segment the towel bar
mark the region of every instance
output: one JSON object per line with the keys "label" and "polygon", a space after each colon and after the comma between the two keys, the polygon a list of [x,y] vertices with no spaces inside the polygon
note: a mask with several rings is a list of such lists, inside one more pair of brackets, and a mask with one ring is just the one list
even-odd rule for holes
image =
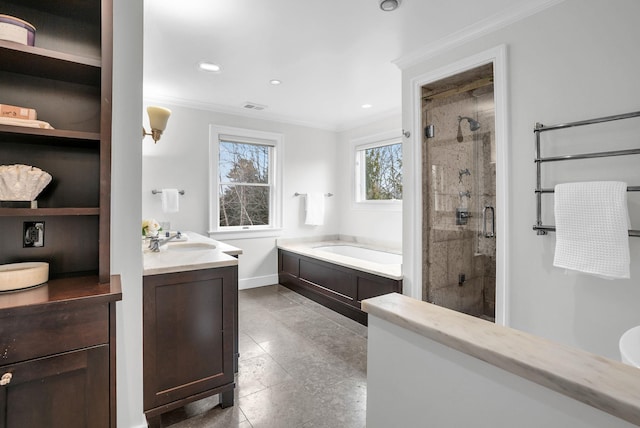
{"label": "towel bar", "polygon": [[[554,189],[542,187],[541,168],[542,163],[550,162],[607,157],[633,155],[640,154],[640,148],[632,149],[587,153],[549,157],[541,157],[541,144],[540,133],[548,131],[601,123],[625,119],[640,117],[640,111],[627,113],[586,120],[548,126],[536,122],[534,127],[535,141],[535,156],[534,161],[536,165],[536,188],[533,190],[536,195],[536,223],[532,228],[540,235],[545,235],[556,230],[555,226],[545,225],[542,224],[542,194],[554,193]],[[640,191],[640,186],[628,186],[626,191],[631,192]],[[629,236],[640,237],[640,230],[629,230]]]}
{"label": "towel bar", "polygon": [[[155,195],[155,194],[162,193],[162,190],[153,189],[152,191],[151,189],[151,193]],[[185,193],[185,191],[184,190],[180,190],[178,193],[181,195],[184,195]]]}
{"label": "towel bar", "polygon": [[[295,191],[294,196],[298,197],[296,196],[305,196],[308,194],[304,193],[300,193],[296,192]],[[334,195],[331,193],[327,193],[323,195],[327,197],[331,197]]]}

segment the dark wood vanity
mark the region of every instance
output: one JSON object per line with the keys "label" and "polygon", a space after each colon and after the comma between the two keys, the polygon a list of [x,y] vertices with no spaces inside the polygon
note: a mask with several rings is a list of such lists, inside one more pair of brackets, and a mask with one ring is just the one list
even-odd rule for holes
{"label": "dark wood vanity", "polygon": [[[24,164],[37,167],[51,174],[53,180],[37,198],[38,208],[0,207],[0,264],[34,261],[49,262],[48,284],[26,290],[0,293],[0,374],[6,381],[0,388],[0,427],[116,427],[115,350],[115,304],[122,298],[120,278],[110,273],[111,100],[112,86],[112,0],[0,0],[0,13],[19,17],[37,28],[35,47],[0,40],[0,103],[37,109],[38,119],[49,122],[55,129],[46,129],[0,125],[0,165]],[[23,248],[23,223],[30,221],[45,223],[44,247]]]}
{"label": "dark wood vanity", "polygon": [[222,267],[144,276],[143,283],[143,320],[144,410],[150,427],[159,427],[162,414],[191,402],[211,395],[220,394],[222,407],[234,405],[234,371],[237,306],[237,266]]}

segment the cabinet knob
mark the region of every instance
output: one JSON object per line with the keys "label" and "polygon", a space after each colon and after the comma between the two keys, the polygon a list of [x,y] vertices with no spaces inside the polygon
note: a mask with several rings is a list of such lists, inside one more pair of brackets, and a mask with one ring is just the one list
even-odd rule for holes
{"label": "cabinet knob", "polygon": [[12,373],[4,373],[0,379],[0,386],[2,386],[6,385],[10,383],[12,378]]}

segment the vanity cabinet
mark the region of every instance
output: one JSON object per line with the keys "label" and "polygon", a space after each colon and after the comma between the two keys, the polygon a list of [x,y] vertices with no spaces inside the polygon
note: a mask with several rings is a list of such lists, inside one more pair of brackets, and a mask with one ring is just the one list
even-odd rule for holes
{"label": "vanity cabinet", "polygon": [[72,280],[53,280],[45,285],[19,292],[0,294],[0,347],[2,354],[0,361],[0,428],[44,427],[59,428],[112,427],[116,425],[114,400],[115,396],[115,302],[121,299],[121,289],[118,277],[114,277],[110,283],[97,285],[94,277],[79,277]]}
{"label": "vanity cabinet", "polygon": [[144,410],[150,427],[159,426],[161,414],[207,396],[221,394],[222,407],[233,406],[235,320],[237,300],[237,266],[223,267],[144,276],[143,281],[143,344]]}

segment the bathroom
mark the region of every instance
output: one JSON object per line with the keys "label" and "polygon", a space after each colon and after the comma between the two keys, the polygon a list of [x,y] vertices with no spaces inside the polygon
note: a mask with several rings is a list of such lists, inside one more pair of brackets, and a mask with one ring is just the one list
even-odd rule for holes
{"label": "bathroom", "polygon": [[[637,1],[620,0],[614,9],[604,1],[589,0],[540,1],[528,8],[510,9],[502,1],[506,13],[481,20],[472,14],[451,12],[468,31],[445,39],[421,39],[389,65],[399,76],[395,88],[403,97],[396,109],[350,125],[323,126],[315,122],[285,121],[267,111],[240,115],[219,106],[212,90],[209,103],[191,104],[179,98],[164,97],[145,81],[145,55],[163,56],[163,51],[146,49],[144,37],[151,36],[164,40],[163,29],[146,21],[143,3],[114,0],[114,39],[111,216],[111,272],[121,274],[124,299],[117,305],[118,427],[144,427],[142,408],[142,331],[131,326],[141,325],[142,290],[142,256],[140,252],[140,219],[153,217],[178,229],[209,233],[209,158],[210,124],[283,135],[282,231],[240,239],[233,235],[215,237],[243,249],[239,264],[239,287],[252,289],[278,282],[276,239],[340,234],[367,238],[386,245],[402,245],[404,294],[422,300],[430,300],[425,285],[423,231],[423,166],[418,140],[423,134],[422,87],[492,62],[485,53],[503,47],[504,55],[494,66],[496,180],[495,207],[495,322],[613,359],[619,359],[618,339],[625,330],[640,323],[639,310],[640,240],[631,239],[631,280],[606,281],[598,278],[568,275],[553,266],[554,235],[538,236],[532,227],[535,222],[534,124],[567,122],[639,110],[637,74],[640,64],[635,43],[640,36],[636,21],[640,9]],[[353,202],[353,150],[357,143],[391,135],[403,139],[403,199],[400,207],[393,205],[380,209]],[[606,162],[604,174],[592,178],[590,164],[581,163],[575,170],[551,172],[550,180],[620,179],[638,185],[633,162],[615,159]],[[473,111],[455,110],[445,131],[454,144],[464,145],[488,130],[490,121]],[[596,133],[579,132],[568,137],[574,144],[596,152],[603,143],[614,145],[637,129],[637,121],[624,127],[606,126]],[[166,131],[155,145],[148,136],[140,143],[140,124],[149,129],[144,107],[157,104],[173,110]],[[294,193],[333,193],[325,201],[324,225],[304,225],[304,200]],[[162,213],[160,196],[150,191],[165,188],[184,190],[178,213]],[[453,170],[454,183],[466,186],[475,170],[465,162]],[[464,203],[478,203],[477,198],[460,197],[458,192],[477,191],[466,187],[454,190],[451,222]],[[629,195],[631,227],[639,229],[640,207],[637,196]],[[454,287],[471,289],[472,276],[456,269]],[[424,13],[419,18],[431,23],[418,28],[435,27],[432,14]],[[477,222],[483,211],[474,205],[469,221]],[[472,121],[457,116],[470,117],[481,125],[477,132],[471,130]],[[221,6],[219,23],[224,21],[225,8]],[[284,77],[282,88],[266,87],[265,91],[287,88]],[[464,141],[457,142],[458,124]],[[171,13],[180,17],[182,12],[172,7]],[[404,0],[402,6],[412,7],[410,0]],[[226,78],[228,69],[215,77]],[[553,212],[544,211],[548,221]]]}
{"label": "bathroom", "polygon": [[[403,210],[368,210],[353,203],[344,183],[351,183],[350,148],[356,140],[392,131],[417,133],[422,127],[414,127],[411,79],[421,74],[433,72],[433,83],[457,72],[440,73],[439,69],[502,43],[508,44],[508,94],[498,94],[496,103],[507,102],[509,136],[498,143],[497,151],[509,159],[500,186],[508,190],[507,213],[496,210],[496,231],[508,231],[510,251],[498,248],[496,282],[509,282],[507,293],[496,295],[496,312],[505,311],[503,320],[509,325],[612,358],[619,358],[616,341],[626,328],[640,323],[634,307],[640,293],[632,282],[623,281],[615,286],[589,277],[583,282],[555,271],[552,266],[553,236],[539,237],[531,228],[535,221],[535,182],[533,125],[534,121],[559,122],[634,110],[637,105],[632,96],[612,79],[604,87],[590,84],[615,70],[617,81],[634,81],[629,73],[635,60],[620,53],[606,62],[594,63],[587,57],[571,51],[585,37],[603,52],[612,44],[628,40],[621,29],[599,38],[590,31],[590,25],[602,25],[591,12],[579,11],[576,3],[562,2],[551,11],[523,20],[521,29],[504,31],[496,36],[480,38],[422,65],[413,66],[404,76],[403,113],[352,129],[336,132],[293,124],[281,124],[251,116],[242,117],[167,103],[160,99],[144,99],[144,105],[164,105],[174,111],[163,138],[155,145],[147,141],[143,144],[142,217],[153,215],[177,225],[178,218],[162,217],[159,198],[151,194],[150,189],[166,187],[184,188],[188,193],[181,199],[180,219],[190,228],[206,232],[208,228],[207,200],[204,196],[189,198],[193,193],[203,195],[208,177],[206,164],[207,148],[196,145],[196,140],[208,140],[208,125],[213,124],[283,133],[285,137],[284,219],[294,226],[287,232],[290,237],[339,233],[356,236],[367,236],[375,229],[377,240],[396,243],[402,235],[405,295],[422,295],[422,282],[414,284],[414,278],[422,278],[419,248],[415,226],[422,213],[411,196],[422,179],[413,161],[406,162]],[[277,276],[276,236],[249,240],[227,240],[245,251],[240,263],[240,282],[243,287],[271,283]],[[326,224],[312,228],[304,225],[303,201],[293,195],[297,192],[332,192],[334,196],[326,200]],[[524,57],[522,52],[539,52],[544,41],[548,47],[561,42],[561,48],[544,51],[543,58]],[[455,141],[458,128],[457,116],[476,116],[454,111],[454,120],[447,131]],[[175,165],[178,155],[181,162],[201,166],[184,175]],[[595,2],[589,5],[601,16],[615,16],[606,6]],[[542,35],[537,32],[541,20],[551,22],[551,30]],[[474,137],[466,120],[461,122],[464,139]],[[603,322],[588,315],[594,313],[617,314]],[[565,20],[571,20],[574,35],[566,39]],[[572,59],[569,67],[560,59],[557,52],[564,52]],[[631,239],[632,258],[638,254],[638,243]],[[637,204],[630,195],[632,225]],[[410,146],[404,158],[415,159]],[[581,90],[586,84],[593,88],[588,95]],[[496,128],[505,127],[496,116]],[[635,263],[632,267],[632,279],[637,269]],[[478,120],[482,131],[486,121]],[[580,82],[573,87],[566,82]],[[496,232],[496,243],[502,237]],[[462,175],[463,183],[470,176]],[[506,73],[496,68],[495,73]]]}

